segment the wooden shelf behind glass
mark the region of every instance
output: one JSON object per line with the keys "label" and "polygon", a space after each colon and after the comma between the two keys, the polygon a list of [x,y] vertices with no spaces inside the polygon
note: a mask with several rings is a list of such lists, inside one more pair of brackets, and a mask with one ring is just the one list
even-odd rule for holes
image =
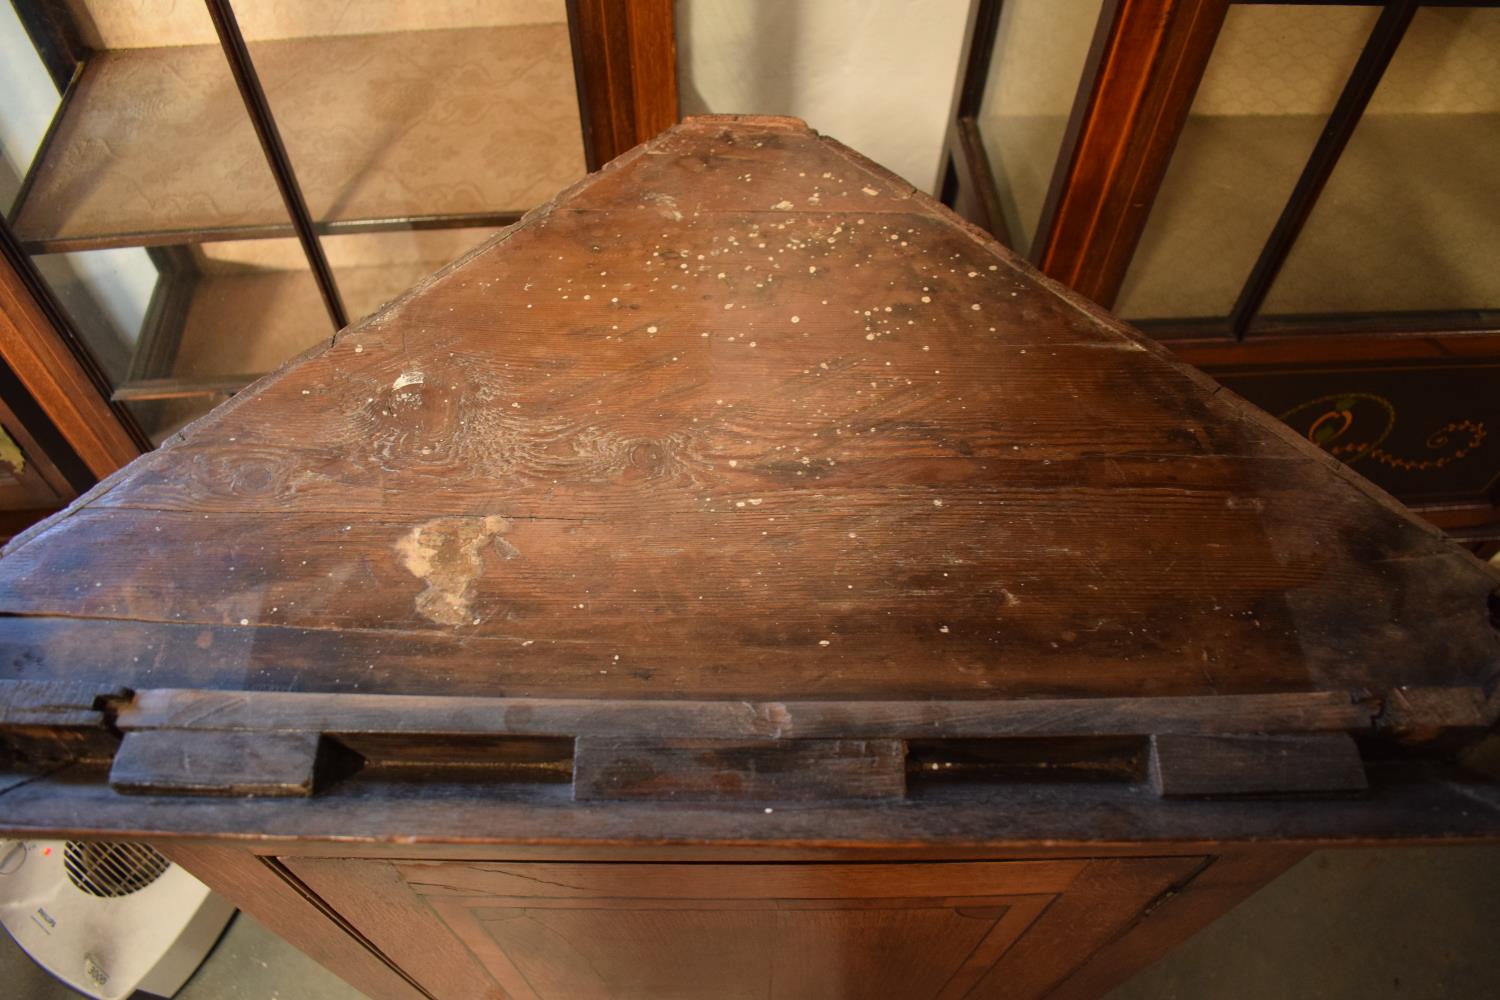
{"label": "wooden shelf behind glass", "polygon": [[[149,321],[135,348],[131,376],[113,394],[117,401],[224,398],[334,334],[312,274],[300,261],[300,251],[294,239],[198,245],[190,250],[190,265],[178,273],[164,270]],[[324,238],[324,245],[352,322],[369,315],[436,270],[494,234],[493,229],[452,229],[440,231],[393,232]]]}
{"label": "wooden shelf behind glass", "polygon": [[[326,233],[422,225],[503,225],[585,173],[567,25],[545,24],[270,40],[251,44],[252,53],[311,211]],[[286,235],[292,230],[223,53],[213,44],[100,51],[88,59],[66,96],[59,119],[31,171],[24,200],[13,221],[18,236],[33,253]]]}

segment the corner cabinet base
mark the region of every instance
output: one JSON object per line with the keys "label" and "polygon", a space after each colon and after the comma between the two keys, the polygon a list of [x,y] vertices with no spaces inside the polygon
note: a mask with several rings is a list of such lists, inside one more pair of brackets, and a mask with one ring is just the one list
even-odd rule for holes
{"label": "corner cabinet base", "polygon": [[703,997],[789,1000],[842,998],[1095,997],[1125,979],[1294,863],[1303,852],[1278,848],[1227,854],[983,860],[760,863],[431,860],[298,856],[264,857],[220,846],[177,845],[167,849],[172,858],[371,997],[502,998],[549,1000],[662,1000]]}

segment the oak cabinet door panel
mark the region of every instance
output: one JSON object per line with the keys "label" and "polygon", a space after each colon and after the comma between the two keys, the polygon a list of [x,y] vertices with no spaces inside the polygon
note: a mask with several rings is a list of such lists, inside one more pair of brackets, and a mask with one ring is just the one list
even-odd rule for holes
{"label": "oak cabinet door panel", "polygon": [[[878,864],[616,864],[392,861],[287,857],[282,862],[388,959],[439,999],[504,996],[542,1000],[751,1000],[807,1000],[1041,995],[1059,983],[1099,945],[1125,929],[1155,898],[1196,869],[1199,858]],[[1057,905],[1075,891],[1084,905]]]}

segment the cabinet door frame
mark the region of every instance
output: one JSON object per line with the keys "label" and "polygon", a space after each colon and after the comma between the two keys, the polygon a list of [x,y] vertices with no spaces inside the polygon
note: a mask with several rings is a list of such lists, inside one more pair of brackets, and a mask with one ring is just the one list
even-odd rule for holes
{"label": "cabinet door frame", "polygon": [[[742,864],[764,852],[636,851],[509,852],[520,861],[504,862],[505,850],[433,845],[391,849],[395,845],[259,844],[250,849],[211,842],[159,845],[172,858],[288,940],[373,997],[408,997],[417,986],[433,997],[501,995],[472,991],[472,983],[493,982],[468,946],[402,876],[397,866],[441,864],[535,874],[541,866],[557,868],[562,856],[570,867],[639,868],[653,864],[760,867]],[[1095,997],[1130,977],[1305,856],[1305,846],[1183,844],[1180,851],[1122,845],[1086,856],[1052,850],[1017,850],[1002,857],[958,852],[964,863],[1019,863],[1032,883],[1047,876],[1066,883],[1059,894],[1036,893],[1041,884],[1016,883],[1017,896],[1048,900],[1036,913],[1017,912],[1030,926],[1012,944],[1006,939],[998,959],[972,979],[969,995]],[[930,852],[820,852],[800,861],[798,852],[774,851],[767,867],[785,869],[795,865],[860,866],[954,863]]]}
{"label": "cabinet door frame", "polygon": [[[1028,247],[1012,244],[999,208],[1002,198],[980,137],[978,119],[1005,0],[975,0],[967,46],[967,58],[950,122],[944,174],[943,200],[1057,280],[1111,309],[1144,231],[1231,5],[1252,6],[1268,0],[1104,0],[1078,86],[1034,239]],[[1318,139],[1226,317],[1141,321],[1141,330],[1170,347],[1179,358],[1217,375],[1276,367],[1290,373],[1330,370],[1341,364],[1440,362],[1449,358],[1488,364],[1500,357],[1500,311],[1460,310],[1414,316],[1402,313],[1315,317],[1264,317],[1260,307],[1416,14],[1422,7],[1446,5],[1438,0],[1348,0],[1380,11]],[[1482,489],[1440,502],[1396,490],[1431,521],[1488,558],[1500,543],[1500,475]]]}
{"label": "cabinet door frame", "polygon": [[567,18],[572,46],[587,169],[592,172],[624,152],[664,131],[680,119],[675,40],[674,0],[632,0],[627,5],[608,0],[567,0]]}
{"label": "cabinet door frame", "polygon": [[1105,0],[1077,90],[1035,236],[1030,246],[1014,246],[1006,234],[992,171],[978,133],[978,118],[1004,0],[976,0],[963,72],[949,132],[943,201],[980,207],[971,218],[1048,274],[1108,308],[1113,302],[1147,220],[1231,0]]}

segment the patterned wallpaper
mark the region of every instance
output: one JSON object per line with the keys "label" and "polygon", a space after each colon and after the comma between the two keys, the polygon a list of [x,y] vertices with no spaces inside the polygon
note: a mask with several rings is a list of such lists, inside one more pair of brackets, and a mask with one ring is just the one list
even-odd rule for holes
{"label": "patterned wallpaper", "polygon": [[1500,113],[1500,8],[1479,9],[1425,8],[1417,14],[1370,105],[1369,113]]}
{"label": "patterned wallpaper", "polygon": [[[1236,5],[1231,8],[1192,108],[1195,115],[1327,115],[1379,14],[1378,8],[1333,5]],[[1500,9],[1425,8],[1417,14],[1370,107],[1370,113],[1500,112]]]}
{"label": "patterned wallpaper", "polygon": [[1194,102],[1193,113],[1207,115],[1253,115],[1326,114],[1333,104],[1379,12],[1373,8],[1354,6],[1233,5],[1229,11]]}
{"label": "patterned wallpaper", "polygon": [[[329,0],[242,0],[233,5],[243,33],[248,40],[472,27],[495,27],[522,24],[565,22],[565,0]],[[217,44],[217,37],[202,0],[64,0],[70,15],[80,27],[84,42],[95,50],[193,44]]]}
{"label": "patterned wallpaper", "polygon": [[[1264,305],[1268,314],[1500,308],[1500,162],[1500,9],[1425,8],[1418,13]],[[1239,5],[1232,7],[1115,306],[1127,318],[1222,316],[1229,310],[1304,164],[1379,12],[1355,6]]]}

